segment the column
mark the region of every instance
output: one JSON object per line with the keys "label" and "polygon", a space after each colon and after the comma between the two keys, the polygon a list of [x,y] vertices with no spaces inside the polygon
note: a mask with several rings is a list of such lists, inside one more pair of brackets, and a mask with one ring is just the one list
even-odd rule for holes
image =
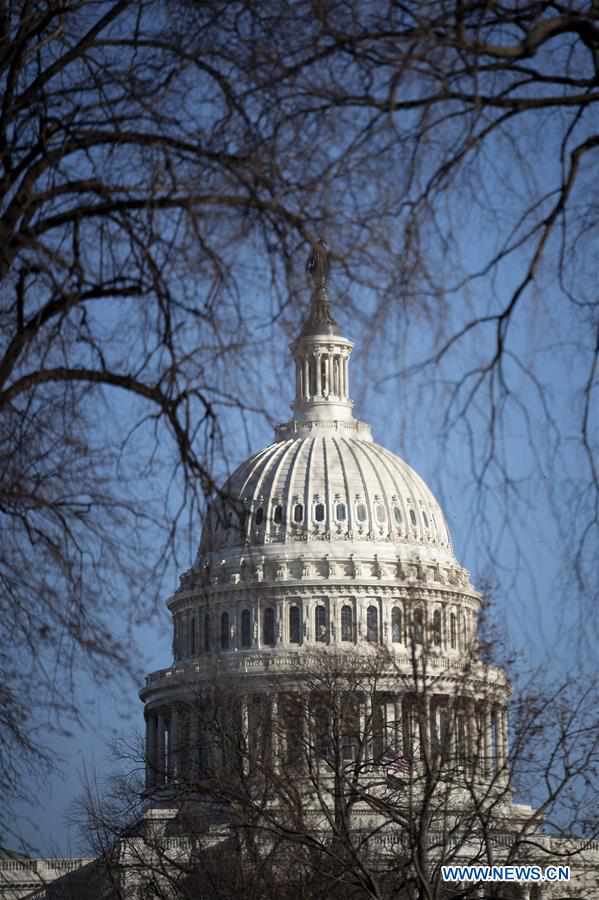
{"label": "column", "polygon": [[162,711],[159,711],[157,718],[157,751],[156,758],[157,767],[156,778],[156,783],[162,786],[166,781],[166,728],[166,720]]}
{"label": "column", "polygon": [[192,703],[189,712],[189,749],[188,756],[189,778],[193,784],[198,780],[200,767],[199,752],[199,724],[198,711],[195,703]]}
{"label": "column", "polygon": [[271,742],[271,760],[273,771],[279,772],[280,756],[279,725],[278,708],[278,695],[274,693],[271,697],[270,722]]}
{"label": "column", "polygon": [[475,711],[476,721],[476,769],[479,777],[484,776],[486,770],[485,767],[485,723],[484,712],[478,706]]}
{"label": "column", "polygon": [[157,755],[156,738],[156,717],[152,714],[147,714],[145,719],[146,725],[145,752],[146,774],[146,789],[153,787],[156,782],[156,759]]}
{"label": "column", "polygon": [[249,772],[249,720],[248,697],[244,694],[241,698],[240,708],[241,720],[240,724],[241,730],[242,765],[243,774],[247,775]]}
{"label": "column", "polygon": [[508,716],[507,711],[503,706],[500,713],[501,733],[501,752],[502,764],[505,769],[506,776],[508,775],[509,755],[509,744],[508,721]]}
{"label": "column", "polygon": [[487,703],[484,710],[484,742],[485,772],[486,775],[493,775],[492,756],[492,713],[491,706]]}
{"label": "column", "polygon": [[334,393],[333,388],[333,375],[332,358],[332,354],[329,352],[326,356],[326,369],[327,389],[327,393],[330,397]]}
{"label": "column", "polygon": [[303,609],[303,613],[305,617],[303,621],[306,641],[310,643],[314,642],[316,637],[315,632],[314,609],[314,601],[311,597],[305,600],[305,605]]}
{"label": "column", "polygon": [[369,692],[364,697],[360,709],[360,727],[362,746],[362,751],[363,761],[368,763],[372,758],[373,730],[372,703],[372,698]]}
{"label": "column", "polygon": [[431,746],[430,732],[431,730],[431,695],[425,687],[425,693],[422,699],[423,703],[422,726],[422,744],[425,756],[426,755],[430,754]]}
{"label": "column", "polygon": [[170,711],[169,738],[168,757],[168,764],[167,762],[169,780],[177,780],[179,773],[179,754],[180,750],[179,741],[180,736],[179,733],[179,712],[177,706],[173,705]]}
{"label": "column", "polygon": [[385,749],[396,749],[396,705],[392,700],[387,700],[385,704]]}
{"label": "column", "polygon": [[321,361],[321,353],[317,351],[314,353],[315,358],[316,380],[316,397],[322,397],[324,393],[324,386],[322,382]]}
{"label": "column", "polygon": [[348,372],[348,358],[344,356],[343,361],[343,373],[344,395],[345,399],[347,399],[349,395]]}
{"label": "column", "polygon": [[466,741],[466,762],[468,770],[471,775],[475,772],[476,768],[475,760],[476,752],[476,733],[475,708],[473,700],[469,699],[466,704],[466,727],[465,731]]}
{"label": "column", "polygon": [[277,617],[276,626],[276,645],[287,646],[287,632],[285,616],[285,600],[278,600],[276,604]]}
{"label": "column", "polygon": [[394,705],[395,738],[394,747],[397,752],[401,751],[403,747],[403,724],[401,712],[401,701],[399,697],[395,698]]}
{"label": "column", "polygon": [[305,357],[302,361],[303,371],[303,392],[301,396],[305,400],[310,399],[310,388],[309,365],[309,358]]}
{"label": "column", "polygon": [[447,704],[448,730],[448,750],[449,752],[448,761],[450,768],[456,767],[457,759],[457,723],[455,702],[453,697],[449,695]]}

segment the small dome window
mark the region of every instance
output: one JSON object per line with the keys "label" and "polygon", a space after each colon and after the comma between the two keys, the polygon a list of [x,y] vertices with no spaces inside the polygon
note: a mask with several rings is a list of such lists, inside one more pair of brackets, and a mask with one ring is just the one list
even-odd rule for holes
{"label": "small dome window", "polygon": [[359,522],[365,522],[367,519],[367,512],[366,507],[364,503],[358,503],[356,508],[356,512],[357,518]]}
{"label": "small dome window", "polygon": [[410,519],[413,526],[417,526],[417,521],[414,509],[410,509]]}
{"label": "small dome window", "polygon": [[264,610],[263,617],[262,640],[264,645],[269,646],[275,646],[275,615],[274,608],[268,607]]}
{"label": "small dome window", "polygon": [[428,528],[429,526],[428,518],[426,512],[422,511],[422,516],[424,523],[425,527]]}
{"label": "small dome window", "polygon": [[394,518],[397,525],[401,527],[402,521],[402,517],[400,508],[396,505],[393,509]]}
{"label": "small dome window", "polygon": [[386,519],[386,514],[384,505],[381,503],[377,503],[375,506],[375,510],[377,522],[381,524],[385,523]]}
{"label": "small dome window", "polygon": [[315,521],[319,522],[323,522],[325,518],[325,506],[321,503],[317,503],[314,508],[314,515]]}
{"label": "small dome window", "polygon": [[378,612],[377,607],[370,605],[367,610],[366,621],[367,619],[367,640],[374,643],[378,642]]}
{"label": "small dome window", "polygon": [[275,505],[273,513],[273,522],[278,525],[282,523],[283,519],[283,507],[280,505]]}
{"label": "small dome window", "polygon": [[346,521],[346,507],[344,503],[337,503],[335,509],[336,519],[339,521]]}
{"label": "small dome window", "polygon": [[296,605],[292,605],[289,611],[289,637],[290,643],[300,644],[301,640],[301,615],[300,608]]}
{"label": "small dome window", "polygon": [[223,612],[221,616],[221,649],[228,650],[230,645],[230,634],[229,617],[228,612]]}
{"label": "small dome window", "polygon": [[353,612],[352,607],[348,605],[343,605],[341,612],[341,641],[352,641],[354,632],[353,625]]}
{"label": "small dome window", "polygon": [[255,525],[258,526],[262,525],[264,518],[264,510],[262,506],[257,509],[257,510],[255,514]]}
{"label": "small dome window", "polygon": [[297,503],[294,508],[293,519],[295,523],[302,523],[304,516],[304,509],[302,503]]}
{"label": "small dome window", "polygon": [[325,605],[317,605],[315,609],[315,633],[316,641],[326,643],[328,640],[328,630],[327,611]]}
{"label": "small dome window", "polygon": [[243,609],[241,617],[241,644],[243,648],[247,648],[251,647],[252,641],[251,613],[249,609]]}

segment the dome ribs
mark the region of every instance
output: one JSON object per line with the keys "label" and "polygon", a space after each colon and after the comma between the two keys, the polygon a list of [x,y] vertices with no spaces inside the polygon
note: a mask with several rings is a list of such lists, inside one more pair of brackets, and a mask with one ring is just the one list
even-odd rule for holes
{"label": "dome ribs", "polygon": [[[363,469],[359,459],[354,445],[358,445],[358,441],[352,441],[344,438],[343,442],[348,449],[354,461],[360,477],[361,483],[361,489],[360,494],[364,494],[363,502],[365,503],[369,518],[368,527],[368,533],[372,533],[374,524],[373,512],[374,512],[367,482],[365,478]],[[358,529],[362,527],[360,523],[356,522]]]}
{"label": "dome ribs", "polygon": [[308,539],[310,534],[311,514],[311,492],[312,472],[313,470],[312,461],[317,438],[313,437],[310,442],[307,455],[305,481],[304,510],[306,539]]}
{"label": "dome ribs", "polygon": [[[282,505],[284,505],[284,489],[279,491],[278,480],[284,463],[289,453],[293,448],[293,441],[287,441],[284,450],[279,456],[271,470],[271,475],[268,494],[264,499],[266,519],[265,528],[265,540],[273,535],[273,509],[275,500]],[[286,523],[282,522],[277,533],[283,537],[285,532]]]}
{"label": "dome ribs", "polygon": [[[380,502],[384,503],[387,518],[386,529],[387,536],[391,532],[392,516],[390,502],[391,493],[388,488],[383,482],[380,469],[378,464],[380,460],[376,458],[376,453],[374,460],[371,452],[374,448],[374,444],[369,442],[355,441],[356,444],[363,456],[372,470],[380,488],[381,498]],[[371,530],[380,529],[382,523],[379,523],[376,515],[375,504],[376,502],[373,497]]]}
{"label": "dome ribs", "polygon": [[[296,490],[296,480],[299,467],[300,458],[304,455],[308,441],[305,439],[300,439],[297,443],[297,448],[288,470],[287,473],[285,513],[284,530],[285,537],[287,541],[292,537],[294,528],[293,519],[294,496],[298,494],[300,498],[300,503],[304,501],[305,489],[300,492]],[[305,487],[305,466],[303,470],[304,484]]]}
{"label": "dome ribs", "polygon": [[345,463],[339,442],[334,436],[331,440],[336,450],[343,481],[343,495],[345,499],[347,510],[346,508],[347,518],[346,532],[351,533],[353,529],[354,517],[352,501],[346,467]]}

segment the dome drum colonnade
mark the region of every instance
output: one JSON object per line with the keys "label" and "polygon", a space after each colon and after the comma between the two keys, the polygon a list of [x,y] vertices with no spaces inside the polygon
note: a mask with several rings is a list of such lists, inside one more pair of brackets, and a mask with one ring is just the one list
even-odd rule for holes
{"label": "dome drum colonnade", "polygon": [[[270,729],[268,748],[274,766],[286,761],[280,746],[291,744],[280,710],[286,706],[286,697],[309,689],[311,655],[318,651],[370,658],[377,653],[389,653],[390,671],[384,691],[373,699],[365,692],[359,702],[361,723],[358,735],[373,762],[390,749],[414,760],[424,752],[420,737],[425,734],[429,751],[444,744],[443,732],[452,746],[443,752],[490,778],[507,759],[507,681],[501,672],[476,660],[477,616],[481,600],[455,558],[443,512],[425,483],[403,460],[373,442],[368,424],[353,419],[348,387],[348,363],[353,343],[342,337],[330,312],[326,284],[327,256],[321,245],[312,256],[313,293],[310,314],[293,349],[297,379],[293,421],[278,427],[275,443],[254,455],[233,474],[209,510],[196,562],[168,604],[174,619],[174,668],[150,675],[141,696],[146,704],[148,786],[170,782],[215,759],[215,749],[201,722],[215,679],[235,683],[240,702],[231,729],[245,737]],[[406,685],[421,659],[427,662],[419,698]],[[252,711],[259,707],[263,728],[253,728]]]}

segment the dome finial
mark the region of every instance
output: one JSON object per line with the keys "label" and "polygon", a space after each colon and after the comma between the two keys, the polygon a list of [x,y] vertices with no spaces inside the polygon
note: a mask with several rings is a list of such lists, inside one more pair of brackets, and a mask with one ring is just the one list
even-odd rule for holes
{"label": "dome finial", "polygon": [[306,263],[306,270],[313,282],[315,287],[320,286],[326,288],[330,266],[329,261],[329,249],[327,244],[323,238],[319,238],[313,246],[312,251]]}
{"label": "dome finial", "polygon": [[310,312],[302,331],[302,335],[323,333],[338,334],[337,324],[332,316],[327,291],[327,284],[330,266],[329,249],[323,238],[319,238],[312,246],[312,250],[306,264],[306,270],[312,283],[312,296]]}

